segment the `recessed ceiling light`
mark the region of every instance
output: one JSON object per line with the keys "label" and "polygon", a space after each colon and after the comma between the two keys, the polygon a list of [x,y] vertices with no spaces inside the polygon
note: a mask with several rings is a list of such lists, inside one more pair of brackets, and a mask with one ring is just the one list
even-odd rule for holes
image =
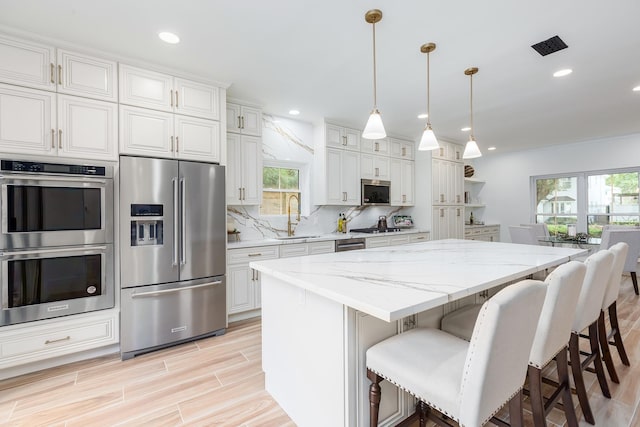
{"label": "recessed ceiling light", "polygon": [[419,119],[426,119],[428,116],[428,114],[424,113],[420,114],[416,117]]}
{"label": "recessed ceiling light", "polygon": [[492,147],[488,147],[487,150],[490,151],[496,150],[496,147],[494,146],[490,146]]}
{"label": "recessed ceiling light", "polygon": [[176,34],[169,32],[159,32],[158,37],[166,43],[175,44],[179,43],[180,39]]}
{"label": "recessed ceiling light", "polygon": [[471,128],[469,127],[464,127],[460,129],[462,130],[460,131],[467,132],[471,130]]}
{"label": "recessed ceiling light", "polygon": [[635,87],[634,86],[633,91],[639,92],[637,91],[640,91],[640,85]]}
{"label": "recessed ceiling light", "polygon": [[292,115],[299,115],[301,111],[293,109],[289,111],[289,114]]}
{"label": "recessed ceiling light", "polygon": [[562,69],[557,71],[552,75],[555,77],[561,77],[566,76],[572,73],[572,69]]}

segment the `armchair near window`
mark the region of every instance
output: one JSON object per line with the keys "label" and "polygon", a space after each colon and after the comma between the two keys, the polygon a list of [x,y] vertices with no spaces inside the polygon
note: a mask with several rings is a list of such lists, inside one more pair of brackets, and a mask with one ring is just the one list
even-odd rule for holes
{"label": "armchair near window", "polygon": [[515,226],[509,226],[509,230],[512,243],[523,244],[535,245],[539,245],[537,233],[535,229],[531,227]]}
{"label": "armchair near window", "polygon": [[600,249],[607,249],[620,242],[625,242],[629,247],[625,261],[623,272],[630,273],[636,295],[639,295],[639,291],[636,272],[637,272],[638,257],[640,253],[640,228],[620,228],[609,226],[605,226],[603,229],[602,238],[600,246]]}

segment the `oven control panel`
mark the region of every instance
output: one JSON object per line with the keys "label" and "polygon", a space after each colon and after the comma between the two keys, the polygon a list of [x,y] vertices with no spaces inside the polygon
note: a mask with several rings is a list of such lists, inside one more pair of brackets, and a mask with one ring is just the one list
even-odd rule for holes
{"label": "oven control panel", "polygon": [[0,169],[3,171],[19,172],[34,173],[65,174],[70,175],[106,176],[106,168],[101,166],[61,164],[38,162],[19,161],[9,160],[2,160],[0,163]]}

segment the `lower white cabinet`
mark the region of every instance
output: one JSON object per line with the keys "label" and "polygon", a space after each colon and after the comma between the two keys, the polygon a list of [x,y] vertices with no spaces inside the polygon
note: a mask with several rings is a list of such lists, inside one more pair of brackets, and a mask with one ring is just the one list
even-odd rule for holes
{"label": "lower white cabinet", "polygon": [[112,309],[32,323],[28,323],[3,327],[0,333],[0,369],[16,366],[101,347],[118,343],[119,335],[119,312]]}
{"label": "lower white cabinet", "polygon": [[464,234],[464,238],[468,240],[497,241],[496,242],[500,240],[500,225],[487,225],[485,226],[481,226],[465,227]]}
{"label": "lower white cabinet", "polygon": [[[227,314],[230,315],[259,309],[261,305],[260,284],[259,272],[248,267],[250,262],[278,258],[279,254],[279,249],[278,245],[268,246],[233,249],[228,250],[227,283]],[[241,320],[241,316],[236,320]]]}
{"label": "lower white cabinet", "polygon": [[462,239],[464,235],[464,208],[460,206],[434,206],[433,208],[431,236],[432,240],[446,239],[451,238]]}

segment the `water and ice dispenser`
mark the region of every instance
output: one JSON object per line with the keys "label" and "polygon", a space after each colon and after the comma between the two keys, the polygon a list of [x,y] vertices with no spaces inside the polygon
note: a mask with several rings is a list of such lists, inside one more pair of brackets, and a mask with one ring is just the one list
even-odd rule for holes
{"label": "water and ice dispenser", "polygon": [[132,204],[131,207],[131,222],[131,246],[139,246],[162,245],[164,232],[163,223],[163,205],[159,204]]}

